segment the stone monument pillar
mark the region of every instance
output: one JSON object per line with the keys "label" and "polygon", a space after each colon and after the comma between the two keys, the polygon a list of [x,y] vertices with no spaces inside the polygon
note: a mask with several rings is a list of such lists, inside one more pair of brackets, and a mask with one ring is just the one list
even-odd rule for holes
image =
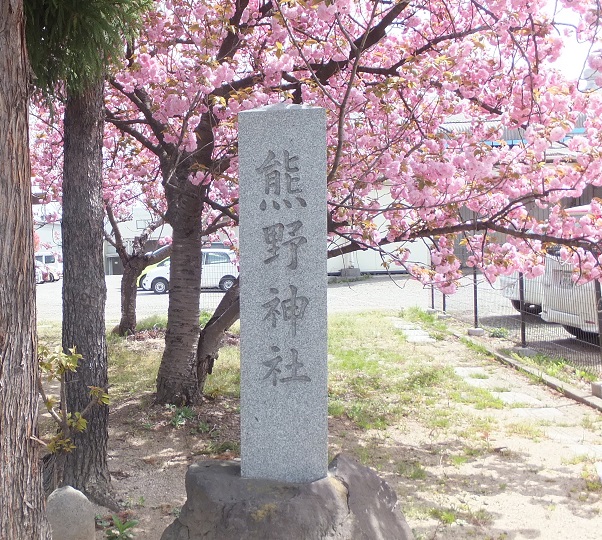
{"label": "stone monument pillar", "polygon": [[239,117],[240,236],[241,292],[241,469],[243,478],[260,478],[290,482],[311,482],[327,476],[328,467],[327,444],[327,384],[326,149],[326,117],[324,109],[297,105],[273,105],[241,113]]}
{"label": "stone monument pillar", "polygon": [[324,109],[294,105],[276,105],[239,113],[239,145],[240,199],[239,203],[241,359],[241,461],[204,460],[190,466],[186,478],[187,500],[178,518],[163,532],[162,540],[257,540],[412,540],[412,534],[400,510],[395,492],[371,470],[341,455],[327,465],[327,414],[326,117]]}

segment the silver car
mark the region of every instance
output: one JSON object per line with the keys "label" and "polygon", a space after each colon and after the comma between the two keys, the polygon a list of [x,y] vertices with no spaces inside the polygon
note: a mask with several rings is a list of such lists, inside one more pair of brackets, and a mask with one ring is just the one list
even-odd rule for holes
{"label": "silver car", "polygon": [[[202,251],[202,263],[201,288],[218,288],[224,291],[229,290],[234,284],[239,274],[238,267],[234,260],[234,253],[228,249],[207,249]],[[169,288],[170,270],[170,263],[166,263],[165,265],[155,268],[146,274],[142,282],[142,289],[161,294],[168,292]]]}

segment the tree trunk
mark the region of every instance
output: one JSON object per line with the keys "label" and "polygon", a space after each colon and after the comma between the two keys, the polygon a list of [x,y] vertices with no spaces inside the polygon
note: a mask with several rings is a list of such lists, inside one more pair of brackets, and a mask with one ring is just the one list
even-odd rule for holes
{"label": "tree trunk", "polygon": [[24,24],[22,2],[15,0],[0,0],[0,134],[0,279],[0,536],[1,540],[49,540],[50,534],[44,511],[44,497],[38,445],[33,438],[37,433],[38,405],[38,370],[36,344],[35,293],[33,258],[33,227],[28,140],[28,65],[24,37]]}
{"label": "tree trunk", "polygon": [[164,352],[158,374],[156,402],[163,404],[169,403],[179,405],[198,403],[202,398],[202,393],[198,385],[196,363],[197,359],[196,353],[199,334],[202,228],[200,188],[187,181],[187,172],[182,172],[175,187],[170,184],[166,186],[168,205],[168,221],[172,227],[172,250],[170,268],[170,280],[168,320]]}
{"label": "tree trunk", "polygon": [[137,287],[136,283],[138,277],[146,265],[142,257],[135,257],[124,263],[124,272],[121,279],[121,319],[117,331],[120,336],[135,334],[137,321],[136,316]]}
{"label": "tree trunk", "polygon": [[227,292],[216,309],[214,314],[201,331],[198,344],[197,355],[197,378],[200,391],[202,394],[207,377],[212,371],[214,363],[218,356],[224,334],[239,317],[240,313],[240,294],[239,283],[237,279],[236,284],[231,288]]}
{"label": "tree trunk", "polygon": [[[65,111],[64,130],[65,134],[64,157],[62,238],[63,244],[63,329],[62,344],[65,349],[75,347],[83,357],[76,372],[67,377],[67,405],[71,412],[82,412],[90,400],[89,386],[107,387],[108,377],[105,319],[106,288],[103,267],[102,143],[103,139],[103,81],[99,81],[78,95],[69,94]],[[99,405],[92,408],[87,418],[89,427],[74,438],[75,450],[68,455],[63,483],[84,491],[93,499],[103,504],[110,502],[110,478],[107,463],[108,423],[108,406]]]}

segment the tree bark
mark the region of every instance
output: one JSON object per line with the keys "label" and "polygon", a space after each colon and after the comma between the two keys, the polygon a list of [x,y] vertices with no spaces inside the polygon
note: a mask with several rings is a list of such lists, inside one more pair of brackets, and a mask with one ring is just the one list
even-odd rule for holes
{"label": "tree bark", "polygon": [[200,391],[203,392],[208,374],[211,374],[215,361],[218,357],[224,334],[239,317],[240,311],[240,304],[239,281],[237,280],[235,285],[227,291],[214,313],[214,314],[201,331],[199,338],[197,352],[197,378]]}
{"label": "tree bark", "polygon": [[0,518],[0,540],[49,540],[50,534],[44,511],[44,497],[38,445],[33,438],[37,435],[38,403],[37,381],[38,372],[36,335],[33,230],[28,139],[28,64],[24,36],[24,23],[22,3],[18,0],[0,0],[0,134],[0,277]]}
{"label": "tree bark", "polygon": [[[103,81],[97,81],[77,96],[69,92],[65,112],[64,130],[65,134],[64,157],[62,236],[63,244],[63,329],[62,344],[65,349],[74,347],[83,357],[77,371],[67,377],[67,405],[71,412],[82,412],[90,400],[89,386],[107,387],[108,377],[105,318],[106,287],[103,268],[103,213],[102,180],[103,102]],[[89,427],[73,439],[76,449],[67,456],[63,484],[72,486],[83,491],[96,501],[106,505],[110,500],[110,478],[107,462],[108,422],[108,406],[99,405],[92,408],[87,418]]]}
{"label": "tree bark", "polygon": [[172,226],[172,249],[170,269],[170,280],[168,320],[164,352],[158,374],[156,401],[161,404],[169,403],[179,405],[199,403],[202,399],[202,393],[198,383],[196,366],[197,362],[196,352],[199,334],[202,228],[201,214],[202,208],[200,193],[201,189],[188,181],[188,170],[184,169],[178,176],[176,185],[167,184],[166,189],[168,204],[168,221]]}
{"label": "tree bark", "polygon": [[133,257],[124,264],[124,272],[121,279],[121,319],[117,331],[120,336],[126,336],[135,333],[137,322],[136,312],[137,292],[137,279],[141,272],[147,265],[142,257]]}

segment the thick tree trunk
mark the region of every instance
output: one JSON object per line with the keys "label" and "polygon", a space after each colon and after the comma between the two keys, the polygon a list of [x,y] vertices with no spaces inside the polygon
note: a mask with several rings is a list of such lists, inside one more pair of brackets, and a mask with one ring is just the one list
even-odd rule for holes
{"label": "thick tree trunk", "polygon": [[[105,318],[106,287],[103,268],[102,138],[103,134],[103,82],[99,81],[80,94],[68,96],[65,114],[65,123],[62,236],[63,244],[63,331],[62,344],[65,349],[75,347],[83,357],[77,371],[67,378],[67,402],[70,412],[83,411],[90,399],[89,386],[107,387],[108,377]],[[110,478],[107,463],[108,423],[108,406],[98,405],[90,410],[87,429],[75,437],[76,449],[68,455],[63,483],[84,491],[95,500],[106,504],[110,499]]]}
{"label": "thick tree trunk", "polygon": [[0,134],[0,274],[0,540],[49,540],[50,534],[44,511],[44,497],[38,445],[33,439],[37,434],[38,402],[38,370],[36,344],[35,291],[33,260],[33,226],[28,141],[28,66],[25,46],[22,2],[14,0],[0,0]]}
{"label": "thick tree trunk", "polygon": [[183,173],[178,183],[181,188],[167,187],[166,191],[169,208],[168,213],[168,220],[172,227],[172,248],[170,268],[170,280],[168,320],[164,352],[158,374],[156,402],[163,404],[170,403],[178,405],[198,403],[202,398],[202,393],[198,385],[196,363],[196,353],[199,334],[202,229],[201,222],[202,203],[199,194],[200,188],[192,185],[187,179],[187,174]]}

